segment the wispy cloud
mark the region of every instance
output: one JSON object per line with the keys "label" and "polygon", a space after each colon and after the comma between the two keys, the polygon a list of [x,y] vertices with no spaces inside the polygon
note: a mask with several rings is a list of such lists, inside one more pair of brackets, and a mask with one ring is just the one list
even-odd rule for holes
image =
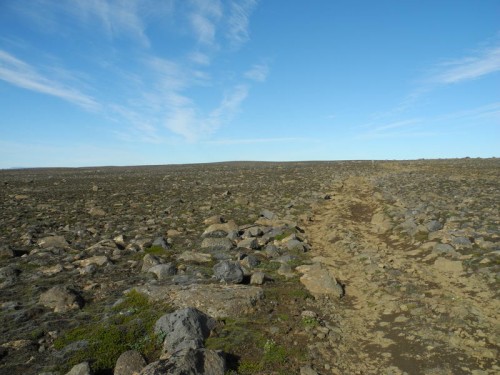
{"label": "wispy cloud", "polygon": [[[99,103],[92,97],[83,93],[76,89],[66,84],[47,77],[37,71],[35,68],[5,51],[0,50],[0,79],[18,87],[49,95],[54,96],[77,105],[87,110],[94,111],[100,108]],[[70,75],[67,71],[63,73],[67,76]]]}
{"label": "wispy cloud", "polygon": [[222,16],[222,7],[219,0],[208,1],[204,0],[191,0],[192,10],[189,16],[190,23],[195,36],[199,43],[210,46],[214,44],[216,32],[217,24]]}
{"label": "wispy cloud", "polygon": [[359,138],[366,139],[382,138],[401,137],[405,137],[426,134],[418,130],[418,126],[422,124],[422,119],[412,118],[413,119],[408,119],[374,126],[371,124],[362,127],[368,127],[370,129],[360,134]]}
{"label": "wispy cloud", "polygon": [[449,61],[442,64],[438,67],[439,72],[431,78],[431,81],[438,84],[452,84],[475,79],[500,71],[500,46],[493,46],[480,51],[474,56],[468,56],[458,59]]}
{"label": "wispy cloud", "polygon": [[229,5],[229,12],[228,25],[227,38],[234,47],[238,47],[249,40],[249,18],[257,4],[257,0],[232,0]]}
{"label": "wispy cloud", "polygon": [[298,142],[302,143],[309,142],[320,142],[320,140],[311,138],[291,137],[284,137],[280,138],[259,138],[237,139],[222,139],[203,142],[207,144],[220,145],[227,145],[250,144],[273,143],[293,143]]}
{"label": "wispy cloud", "polygon": [[267,64],[255,64],[252,68],[245,73],[244,76],[249,79],[259,82],[265,82],[267,78],[269,72],[269,68]]}

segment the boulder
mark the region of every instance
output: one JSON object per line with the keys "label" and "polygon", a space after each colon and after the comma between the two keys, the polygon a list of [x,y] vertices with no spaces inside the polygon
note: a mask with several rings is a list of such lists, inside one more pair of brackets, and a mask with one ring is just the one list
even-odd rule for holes
{"label": "boulder", "polygon": [[202,237],[221,238],[225,237],[232,233],[237,232],[239,229],[237,224],[233,221],[230,221],[226,223],[218,223],[210,225],[207,229],[203,232]]}
{"label": "boulder", "polygon": [[167,278],[176,274],[176,268],[174,264],[172,263],[169,263],[165,264],[159,264],[149,268],[147,272],[150,272],[155,274],[160,281],[163,280],[167,279]]}
{"label": "boulder", "polygon": [[329,268],[320,263],[315,263],[312,265],[303,265],[295,268],[298,272],[304,273],[300,280],[312,295],[333,295],[340,298],[344,293],[342,286],[337,281],[335,277]]}
{"label": "boulder", "polygon": [[114,375],[133,375],[139,373],[146,365],[146,361],[138,351],[134,350],[130,350],[121,354],[116,363],[114,370]]}
{"label": "boulder", "polygon": [[246,238],[238,242],[237,246],[238,248],[257,249],[259,248],[259,244],[256,238]]}
{"label": "boulder", "polygon": [[71,289],[65,286],[56,286],[41,294],[39,299],[39,303],[54,310],[54,312],[65,312],[74,309],[79,309],[83,307],[84,302],[81,296],[77,293]]}
{"label": "boulder", "polygon": [[244,273],[241,267],[238,263],[230,261],[225,260],[216,264],[213,268],[215,278],[220,281],[234,284],[238,284],[242,282],[244,277]]}
{"label": "boulder", "polygon": [[141,371],[140,375],[224,375],[226,372],[226,362],[223,353],[213,350],[201,348],[197,349],[189,349],[178,352],[168,359],[151,363]]}
{"label": "boulder", "polygon": [[212,256],[211,254],[195,252],[193,251],[186,251],[184,252],[178,256],[178,259],[181,260],[188,262],[203,263],[207,263],[212,261]]}
{"label": "boulder", "polygon": [[87,362],[83,362],[81,363],[76,365],[72,367],[72,368],[68,373],[67,371],[66,375],[90,375],[92,374],[89,363]]}
{"label": "boulder", "polygon": [[214,251],[230,251],[234,246],[233,242],[228,238],[219,238],[207,237],[202,241],[201,246],[202,249],[206,249]]}
{"label": "boulder", "polygon": [[146,272],[152,267],[157,265],[161,263],[159,258],[151,254],[146,254],[143,258],[143,264],[141,270]]}
{"label": "boulder", "polygon": [[68,248],[68,243],[66,239],[62,236],[49,236],[41,239],[37,242],[38,246],[45,249],[46,248]]}
{"label": "boulder", "polygon": [[163,236],[162,236],[155,238],[155,239],[152,244],[152,246],[155,246],[160,247],[166,250],[170,248],[170,246],[167,241]]}
{"label": "boulder", "polygon": [[215,328],[216,322],[214,319],[193,307],[179,309],[172,313],[164,315],[157,320],[154,328],[155,334],[165,337],[163,347],[163,351],[171,354],[184,349],[196,349],[203,348],[204,340],[209,337],[211,331]]}
{"label": "boulder", "polygon": [[263,298],[263,291],[261,287],[236,284],[203,284],[181,285],[155,285],[147,284],[147,285],[136,287],[135,290],[143,294],[147,295],[152,302],[157,301],[165,302],[177,308],[194,307],[216,318],[222,318],[230,316],[235,316],[247,313],[252,313],[255,305],[257,301]]}

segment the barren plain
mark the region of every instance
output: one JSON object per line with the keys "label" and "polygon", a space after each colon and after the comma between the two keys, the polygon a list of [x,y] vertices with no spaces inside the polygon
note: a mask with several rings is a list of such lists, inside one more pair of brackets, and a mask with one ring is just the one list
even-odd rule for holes
{"label": "barren plain", "polygon": [[460,374],[491,375],[500,373],[499,355],[500,211],[500,161],[496,159],[452,159],[448,160],[263,163],[249,162],[161,166],[0,170],[0,373],[5,374],[146,374],[426,374]]}

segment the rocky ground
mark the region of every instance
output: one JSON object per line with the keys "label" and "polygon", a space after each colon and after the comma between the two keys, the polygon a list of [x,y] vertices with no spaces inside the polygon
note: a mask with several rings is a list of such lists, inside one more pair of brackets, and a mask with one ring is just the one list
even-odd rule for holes
{"label": "rocky ground", "polygon": [[498,356],[500,328],[498,315],[500,190],[500,162],[496,158],[397,162],[234,163],[200,165],[108,168],[0,170],[0,374],[103,374],[217,373],[238,374],[499,374]]}

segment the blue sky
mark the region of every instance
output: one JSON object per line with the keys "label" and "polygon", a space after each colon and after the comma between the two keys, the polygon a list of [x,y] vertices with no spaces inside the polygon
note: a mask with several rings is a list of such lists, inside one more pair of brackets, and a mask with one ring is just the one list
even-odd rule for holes
{"label": "blue sky", "polygon": [[500,156],[500,2],[496,0],[411,1],[249,0],[140,0],[116,1],[94,0],[4,0],[0,2],[0,168],[25,167],[164,164],[243,160],[310,160],[399,159]]}

